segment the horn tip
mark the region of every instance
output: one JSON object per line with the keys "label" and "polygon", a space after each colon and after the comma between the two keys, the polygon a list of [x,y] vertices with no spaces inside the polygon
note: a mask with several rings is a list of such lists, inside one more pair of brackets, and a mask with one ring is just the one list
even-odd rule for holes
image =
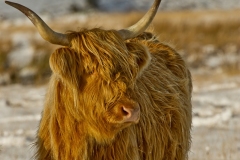
{"label": "horn tip", "polygon": [[17,4],[18,3],[16,3],[9,1],[5,1],[5,3],[11,6],[13,6]]}
{"label": "horn tip", "polygon": [[4,2],[7,4],[11,4],[13,2],[7,1]]}

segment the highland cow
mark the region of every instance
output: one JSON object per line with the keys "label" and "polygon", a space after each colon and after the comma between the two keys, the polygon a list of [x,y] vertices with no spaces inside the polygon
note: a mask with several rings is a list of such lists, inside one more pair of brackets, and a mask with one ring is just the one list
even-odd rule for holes
{"label": "highland cow", "polygon": [[31,10],[21,5],[10,2],[5,2],[26,14],[36,27],[44,39],[54,44],[65,46],[56,50],[50,57],[50,66],[53,71],[37,136],[36,146],[37,151],[34,159],[45,160],[183,160],[188,158],[188,152],[190,148],[191,137],[190,135],[192,114],[191,103],[192,82],[190,73],[180,55],[172,48],[162,43],[151,33],[145,31],[155,15],[161,0],[155,0],[153,6],[141,20],[129,28],[120,30],[105,30],[97,28],[75,32],[71,32],[64,34],[58,33],[49,28],[45,22]]}

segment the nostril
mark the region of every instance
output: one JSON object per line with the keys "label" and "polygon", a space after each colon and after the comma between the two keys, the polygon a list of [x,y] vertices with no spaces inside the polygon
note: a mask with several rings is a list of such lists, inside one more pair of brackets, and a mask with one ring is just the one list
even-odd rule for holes
{"label": "nostril", "polygon": [[138,122],[140,115],[140,109],[139,107],[133,108],[129,108],[123,105],[121,108],[122,108],[123,117],[123,121],[126,122]]}
{"label": "nostril", "polygon": [[122,112],[124,116],[131,116],[131,110],[127,108],[124,106],[122,106]]}

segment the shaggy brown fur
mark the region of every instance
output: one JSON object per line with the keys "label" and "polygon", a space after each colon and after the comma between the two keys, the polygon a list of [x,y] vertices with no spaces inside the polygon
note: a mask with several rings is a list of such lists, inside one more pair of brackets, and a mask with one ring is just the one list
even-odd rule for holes
{"label": "shaggy brown fur", "polygon": [[[51,55],[50,64],[53,73],[48,91],[46,97],[45,107],[42,116],[36,144],[37,148],[36,159],[43,160],[182,160],[187,159],[191,139],[190,135],[191,125],[191,93],[192,87],[190,74],[183,60],[178,53],[168,46],[161,43],[150,33],[144,33],[135,38],[124,41],[120,36],[117,31],[111,30],[107,31],[99,29],[92,29],[69,33],[69,38],[71,46],[58,49]],[[122,106],[126,106],[133,110],[140,107],[140,119],[138,123],[135,121],[126,121],[126,113],[122,110]]]}

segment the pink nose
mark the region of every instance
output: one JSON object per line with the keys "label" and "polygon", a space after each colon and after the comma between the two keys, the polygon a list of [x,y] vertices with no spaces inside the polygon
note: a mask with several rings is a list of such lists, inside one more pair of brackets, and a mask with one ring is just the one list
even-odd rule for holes
{"label": "pink nose", "polygon": [[140,115],[140,108],[137,104],[137,107],[131,108],[125,107],[127,106],[122,106],[122,110],[124,115],[123,118],[124,116],[123,122],[132,122],[137,123],[139,121]]}

